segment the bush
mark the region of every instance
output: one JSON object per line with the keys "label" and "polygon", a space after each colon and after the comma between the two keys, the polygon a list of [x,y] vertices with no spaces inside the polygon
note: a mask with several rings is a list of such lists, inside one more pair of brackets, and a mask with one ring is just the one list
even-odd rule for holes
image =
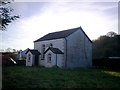
{"label": "bush", "polygon": [[26,65],[26,60],[18,60],[17,63],[17,65]]}

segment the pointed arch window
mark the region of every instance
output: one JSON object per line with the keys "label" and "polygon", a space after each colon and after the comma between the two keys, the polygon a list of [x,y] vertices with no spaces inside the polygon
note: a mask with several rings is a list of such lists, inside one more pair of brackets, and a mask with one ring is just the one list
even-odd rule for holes
{"label": "pointed arch window", "polygon": [[51,57],[52,59],[51,53],[48,54],[48,58],[47,62],[50,63],[51,63]]}
{"label": "pointed arch window", "polygon": [[42,54],[41,52],[42,56],[41,54],[42,58],[40,59],[44,60],[44,56],[45,48],[45,44],[43,44],[42,47],[42,52],[41,50]]}
{"label": "pointed arch window", "polygon": [[28,62],[30,62],[31,58],[31,56],[32,55],[28,54]]}

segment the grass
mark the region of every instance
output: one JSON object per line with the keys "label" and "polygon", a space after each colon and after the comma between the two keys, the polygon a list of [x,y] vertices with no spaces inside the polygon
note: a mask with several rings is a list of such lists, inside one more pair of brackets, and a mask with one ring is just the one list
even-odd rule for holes
{"label": "grass", "polygon": [[9,67],[3,67],[3,78],[2,82],[3,84],[3,89],[6,88],[120,88],[120,72],[117,72],[108,70],[98,69],[68,69],[50,68],[32,67],[16,66],[13,66]]}

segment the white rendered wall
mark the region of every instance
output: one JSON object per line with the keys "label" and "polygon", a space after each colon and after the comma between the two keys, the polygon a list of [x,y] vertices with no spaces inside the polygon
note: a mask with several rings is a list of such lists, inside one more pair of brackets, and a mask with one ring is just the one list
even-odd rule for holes
{"label": "white rendered wall", "polygon": [[[33,59],[34,61],[34,57],[31,52],[28,52],[26,55],[26,66],[32,66],[34,64]],[[29,53],[31,57],[30,59],[30,63],[28,60],[29,56],[28,58]]]}
{"label": "white rendered wall", "polygon": [[[43,43],[45,45],[45,49],[46,51],[49,47],[50,43],[54,44],[53,45],[53,48],[57,48],[60,49],[64,54],[65,48],[65,39],[61,38],[63,39],[59,39],[49,40],[36,42],[34,44],[34,49],[38,50],[41,54],[42,50],[41,52],[42,47]],[[45,65],[45,60],[41,60],[41,58],[39,58],[39,64],[43,66]],[[64,56],[64,55],[63,54],[63,56]]]}
{"label": "white rendered wall", "polygon": [[[49,50],[45,55],[45,61],[44,59],[45,63],[45,67],[51,67],[56,66],[56,63],[58,67],[63,67],[63,62],[62,64],[63,58],[63,54],[57,54],[57,57],[56,54],[55,55],[52,51]],[[51,63],[48,62],[48,56],[49,52],[51,55]]]}

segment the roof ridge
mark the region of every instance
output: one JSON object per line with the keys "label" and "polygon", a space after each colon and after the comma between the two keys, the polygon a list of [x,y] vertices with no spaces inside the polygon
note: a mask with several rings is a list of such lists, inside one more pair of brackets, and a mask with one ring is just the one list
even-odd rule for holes
{"label": "roof ridge", "polygon": [[79,29],[81,27],[77,27],[77,28],[68,29],[60,31],[53,32],[49,33],[38,39],[33,42],[36,42],[40,41],[49,40],[56,39],[63,38],[67,37]]}
{"label": "roof ridge", "polygon": [[76,30],[80,28],[81,26],[76,28],[66,29],[62,30],[49,33],[47,34],[57,33],[67,31],[72,30]]}

